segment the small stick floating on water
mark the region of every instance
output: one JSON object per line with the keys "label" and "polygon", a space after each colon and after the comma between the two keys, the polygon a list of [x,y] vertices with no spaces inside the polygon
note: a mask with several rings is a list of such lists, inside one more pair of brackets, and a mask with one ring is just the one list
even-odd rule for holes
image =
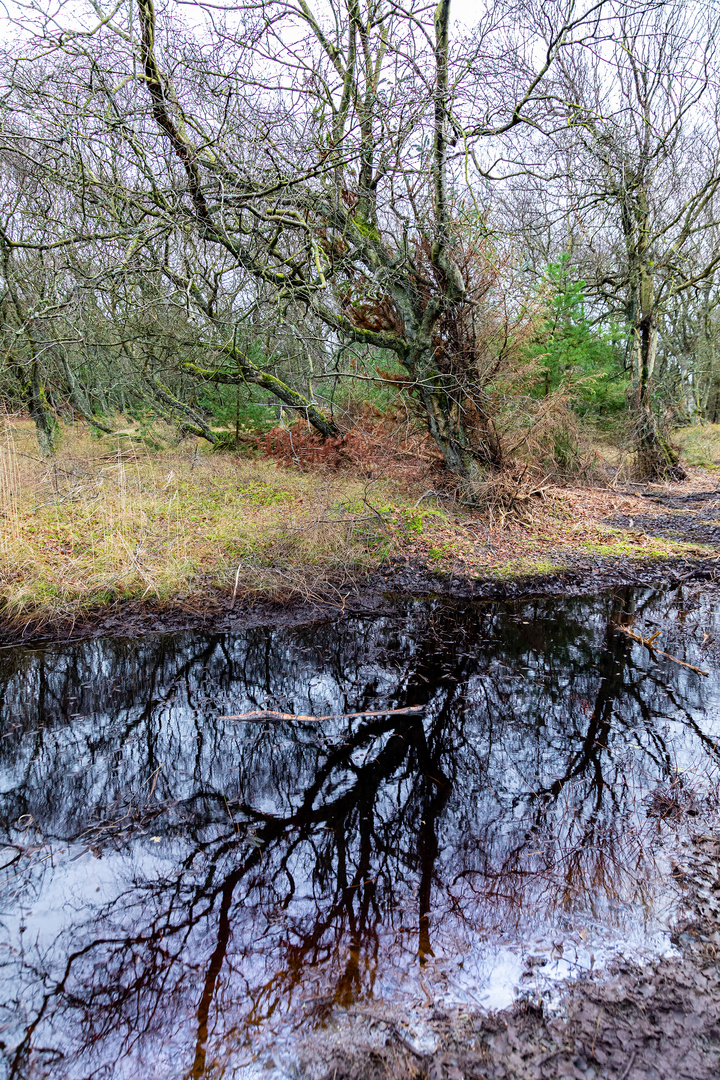
{"label": "small stick floating on water", "polygon": [[315,716],[309,715],[283,713],[271,710],[259,710],[245,713],[218,717],[224,720],[259,721],[265,719],[283,721],[310,722],[326,721],[330,720],[407,714],[411,714],[423,711],[426,707],[424,704],[396,709],[388,709],[373,711],[366,711],[341,714]]}
{"label": "small stick floating on water", "polygon": [[710,672],[702,669],[680,659],[656,647],[655,642],[660,635],[661,631],[658,631],[649,638],[645,638],[618,624],[615,624],[617,629],[658,655],[668,659],[695,672],[704,676],[709,676]]}

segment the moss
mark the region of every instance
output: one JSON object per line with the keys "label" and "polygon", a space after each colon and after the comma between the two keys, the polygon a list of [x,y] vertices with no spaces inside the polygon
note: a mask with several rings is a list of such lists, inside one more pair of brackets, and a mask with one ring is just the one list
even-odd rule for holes
{"label": "moss", "polygon": [[516,581],[556,574],[565,568],[565,563],[559,560],[541,559],[533,559],[525,557],[492,567],[491,577],[496,580]]}

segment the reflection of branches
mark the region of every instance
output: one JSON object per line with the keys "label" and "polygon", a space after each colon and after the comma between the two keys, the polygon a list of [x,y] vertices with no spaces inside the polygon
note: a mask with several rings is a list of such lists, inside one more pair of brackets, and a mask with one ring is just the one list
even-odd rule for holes
{"label": "reflection of branches", "polygon": [[[185,1046],[191,1076],[203,1074],[217,1018],[234,1027],[237,1044],[314,985],[320,1013],[328,1000],[346,1004],[373,990],[379,965],[404,956],[426,961],[444,935],[510,925],[533,907],[546,912],[643,894],[643,792],[668,773],[682,744],[716,759],[690,682],[637,665],[630,643],[612,631],[612,622],[630,611],[628,595],[601,602],[546,603],[464,610],[410,606],[393,617],[204,637],[189,635],[133,643],[93,642],[29,656],[6,676],[5,701],[22,720],[0,747],[3,766],[17,778],[0,807],[8,840],[20,809],[34,818],[46,838],[76,839],[104,850],[125,885],[99,908],[80,897],[77,914],[51,950],[17,960],[18,985],[42,987],[15,1058],[18,1077],[41,1030],[75,1031],[74,1054],[90,1056],[115,1041],[127,1055],[136,1044],[173,1026],[186,1037],[193,1014],[193,1046]],[[248,707],[319,713],[389,710],[399,703],[425,706],[420,714],[370,716],[315,726],[261,724],[240,732],[217,714]],[[138,833],[152,822],[164,857],[159,870]],[[112,702],[89,674],[95,669],[120,691]],[[27,884],[49,882],[52,873],[31,866]],[[92,725],[74,722],[70,710],[94,717]],[[672,737],[658,724],[670,715],[676,727]],[[637,755],[627,745],[640,737],[646,744]]]}

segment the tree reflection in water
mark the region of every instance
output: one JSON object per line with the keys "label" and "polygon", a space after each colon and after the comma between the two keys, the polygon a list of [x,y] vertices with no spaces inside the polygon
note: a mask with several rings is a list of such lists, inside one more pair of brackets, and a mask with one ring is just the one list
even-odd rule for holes
{"label": "tree reflection in water", "polygon": [[[2,917],[3,1040],[8,1077],[197,1077],[215,1075],[226,1056],[236,1064],[263,1056],[278,1034],[319,1022],[333,1009],[377,998],[479,1001],[510,963],[510,977],[522,971],[521,951],[539,941],[554,943],[569,972],[584,942],[640,941],[661,923],[671,896],[654,863],[680,823],[650,817],[646,796],[660,785],[691,774],[700,788],[714,779],[720,684],[666,661],[656,663],[613,626],[616,622],[663,623],[665,649],[691,661],[698,655],[680,591],[500,605],[404,602],[388,617],[351,616],[297,628],[88,642],[0,653],[4,737],[0,743],[3,888]],[[305,724],[230,721],[223,714],[268,708],[304,714],[355,712],[424,704],[424,713]],[[714,616],[701,610],[704,631]]]}

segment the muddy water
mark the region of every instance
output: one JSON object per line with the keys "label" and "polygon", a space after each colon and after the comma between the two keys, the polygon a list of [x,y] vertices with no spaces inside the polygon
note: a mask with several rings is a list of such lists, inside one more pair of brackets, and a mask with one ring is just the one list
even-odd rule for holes
{"label": "muddy water", "polygon": [[[709,602],[682,589],[506,605],[400,601],[385,616],[352,615],[292,628],[256,628],[237,634],[180,634],[134,640],[109,639],[0,651],[0,1039],[8,1078],[128,1078],[253,1077],[291,1074],[293,1047],[315,1030],[382,1003],[412,1017],[449,1004],[498,1008],[545,982],[601,965],[617,954],[641,956],[672,950],[668,932],[683,899],[672,875],[673,854],[717,794],[720,680],[651,654],[615,627],[620,623],[646,635],[662,630],[662,648],[685,661],[711,670],[707,652],[720,623]],[[225,716],[263,709],[313,716],[409,707],[424,707],[413,713],[306,722],[238,721]]]}

